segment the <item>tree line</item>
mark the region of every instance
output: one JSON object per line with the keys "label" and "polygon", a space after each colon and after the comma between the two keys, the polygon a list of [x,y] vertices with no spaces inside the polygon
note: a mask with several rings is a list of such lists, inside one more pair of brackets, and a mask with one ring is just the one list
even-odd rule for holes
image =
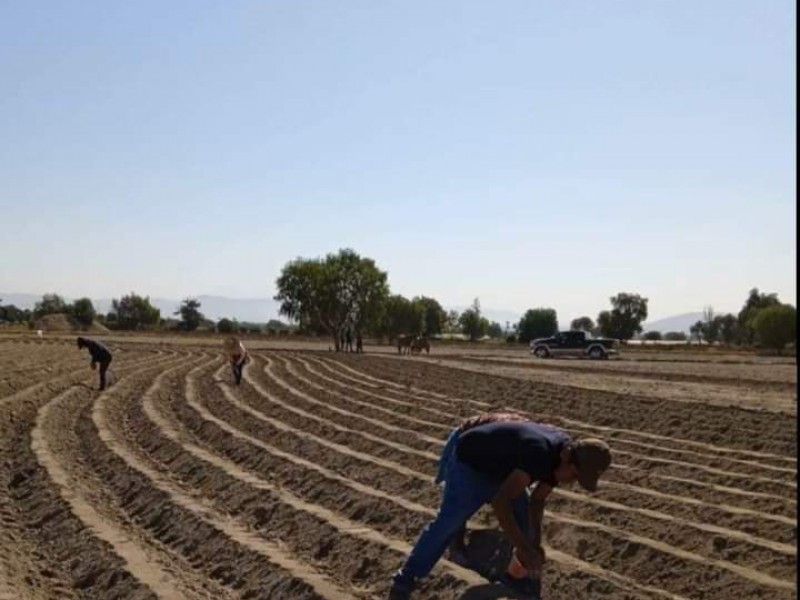
{"label": "tree line", "polygon": [[[201,303],[195,298],[184,299],[174,314],[176,320],[163,319],[148,297],[132,293],[113,300],[111,310],[105,315],[97,314],[90,299],[84,297],[68,304],[58,294],[45,294],[31,312],[0,303],[0,321],[30,323],[47,314],[63,313],[86,327],[96,320],[111,329],[125,330],[170,329],[193,331],[203,326],[223,333],[296,330],[305,334],[329,336],[338,351],[344,331],[392,340],[401,335],[430,336],[461,334],[473,341],[486,337],[524,343],[537,338],[553,336],[559,329],[555,308],[543,307],[528,309],[517,323],[502,325],[484,317],[478,297],[463,311],[446,311],[435,298],[419,295],[410,298],[391,293],[386,272],[380,269],[372,259],[361,256],[351,249],[343,249],[319,258],[298,258],[286,263],[277,279],[275,300],[280,303],[279,313],[292,321],[292,326],[273,319],[264,327],[224,318],[215,323],[207,321],[201,311]],[[690,338],[712,344],[751,346],[757,344],[779,350],[796,340],[796,308],[779,302],[776,294],[764,294],[753,288],[739,314],[715,314],[711,307],[706,308],[703,319],[692,325]],[[610,298],[610,309],[600,311],[595,320],[587,315],[571,321],[570,329],[627,341],[641,334],[648,315],[648,299],[636,293],[621,292]],[[647,340],[687,340],[683,332],[649,332],[642,337]]]}
{"label": "tree line", "polygon": [[149,296],[141,296],[132,292],[117,299],[113,299],[111,309],[105,314],[97,313],[90,298],[81,298],[70,303],[57,293],[44,294],[32,310],[19,308],[13,305],[3,305],[0,299],[0,322],[24,324],[33,328],[38,320],[48,315],[63,314],[79,328],[87,328],[96,322],[112,330],[131,331],[163,330],[194,331],[202,327],[222,333],[254,333],[291,331],[293,327],[275,319],[270,320],[266,324],[260,323],[241,322],[235,319],[221,318],[215,323],[207,319],[200,310],[201,302],[194,298],[185,298],[173,315],[176,319],[162,319],[161,311],[151,303]]}

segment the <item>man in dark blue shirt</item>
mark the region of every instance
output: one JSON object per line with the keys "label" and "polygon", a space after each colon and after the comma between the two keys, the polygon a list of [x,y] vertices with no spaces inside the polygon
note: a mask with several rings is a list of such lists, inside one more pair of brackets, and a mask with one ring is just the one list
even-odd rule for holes
{"label": "man in dark blue shirt", "polygon": [[106,386],[106,373],[112,360],[112,355],[109,349],[102,343],[88,338],[78,337],[77,344],[79,349],[87,348],[91,356],[91,368],[95,369],[98,363],[100,364],[99,377],[99,390],[104,390]]}
{"label": "man in dark blue shirt", "polygon": [[[541,545],[541,528],[545,500],[554,487],[578,481],[586,491],[595,491],[600,477],[611,465],[611,454],[607,445],[599,439],[572,440],[563,430],[516,414],[490,414],[468,421],[452,432],[442,452],[437,482],[443,481],[445,485],[442,503],[435,519],[426,526],[404,565],[394,576],[389,600],[407,600],[420,579],[426,576],[470,518],[484,503],[491,503],[501,528],[514,546],[514,558],[508,572],[501,579],[508,587],[538,599],[540,576],[544,554]],[[529,496],[526,491],[533,483],[537,484]],[[519,569],[528,576],[520,578]]]}

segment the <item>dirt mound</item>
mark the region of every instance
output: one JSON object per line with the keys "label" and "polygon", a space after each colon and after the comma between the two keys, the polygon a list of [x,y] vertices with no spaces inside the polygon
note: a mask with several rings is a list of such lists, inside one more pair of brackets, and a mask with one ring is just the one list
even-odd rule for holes
{"label": "dirt mound", "polygon": [[87,328],[84,330],[90,332],[96,332],[103,333],[111,331],[105,326],[97,321],[93,321],[93,323]]}
{"label": "dirt mound", "polygon": [[77,324],[67,315],[63,313],[44,315],[35,322],[34,328],[38,330],[49,331],[75,331],[77,328]]}
{"label": "dirt mound", "polygon": [[34,329],[45,331],[58,332],[82,331],[97,332],[109,332],[108,328],[96,321],[87,327],[80,324],[67,314],[63,313],[57,313],[43,316],[35,322]]}

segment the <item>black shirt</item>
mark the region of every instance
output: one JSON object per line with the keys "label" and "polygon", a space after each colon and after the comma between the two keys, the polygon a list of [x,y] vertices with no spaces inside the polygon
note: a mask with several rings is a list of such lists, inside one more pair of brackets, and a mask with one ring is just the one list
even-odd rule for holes
{"label": "black shirt", "polygon": [[83,338],[83,347],[87,349],[90,353],[93,361],[98,362],[105,362],[111,360],[112,355],[109,349],[103,343],[87,338]]}
{"label": "black shirt", "polygon": [[554,471],[559,465],[561,452],[571,441],[570,437],[563,431],[555,427],[533,422],[499,422],[488,423],[468,430],[459,436],[456,452],[458,459],[493,480],[502,481],[516,468],[526,472],[534,482],[544,482],[555,487]]}

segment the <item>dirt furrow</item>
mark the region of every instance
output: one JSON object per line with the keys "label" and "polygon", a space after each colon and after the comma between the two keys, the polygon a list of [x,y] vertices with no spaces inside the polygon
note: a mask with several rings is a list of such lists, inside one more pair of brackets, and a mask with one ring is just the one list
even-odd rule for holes
{"label": "dirt furrow", "polygon": [[[739,487],[745,490],[762,490],[761,492],[792,501],[791,497],[795,490],[792,483],[766,478],[757,478],[735,472],[730,472],[683,461],[676,461],[617,451],[617,455],[624,456],[629,462],[624,465],[646,469],[651,472],[655,469],[650,463],[658,464],[657,476],[668,475],[693,479],[697,478],[696,470],[700,471],[711,481],[703,480],[709,484],[727,487]],[[286,380],[281,380],[276,368],[268,364],[264,371],[270,382],[278,383],[280,388],[286,389],[296,397],[308,400],[310,396],[292,385],[288,389]],[[317,391],[317,395],[325,401],[311,400],[317,406],[335,406],[338,398],[329,396],[327,391]],[[334,426],[341,420],[342,409],[337,409],[335,415],[329,414],[327,418]],[[246,375],[252,383],[261,373],[259,369],[254,369]],[[440,447],[442,442],[425,445],[425,451],[430,453]],[[410,445],[414,443],[413,438],[404,437],[404,441]],[[345,411],[345,416],[361,418],[354,413]],[[315,416],[316,421],[321,418]],[[708,478],[711,474],[713,478]]]}
{"label": "dirt furrow", "polygon": [[[39,408],[59,395],[89,399],[91,392],[88,387],[79,386],[52,390],[46,387],[36,389],[15,405],[2,407],[2,411],[13,412],[13,417],[0,417],[0,489],[7,490],[0,498],[0,544],[7,552],[0,553],[0,558],[11,581],[7,582],[20,597],[32,596],[38,598],[80,598],[91,599],[117,595],[130,598],[152,598],[152,594],[125,571],[122,561],[108,547],[92,536],[79,519],[73,515],[67,502],[60,496],[58,487],[49,479],[45,470],[40,467],[31,446],[31,435]],[[122,361],[118,368],[121,374],[136,370],[134,364],[146,359],[133,352],[129,361]]]}
{"label": "dirt furrow", "polygon": [[[638,520],[634,523],[634,527],[640,527],[647,531],[657,534],[661,537],[669,532],[670,543],[674,545],[680,545],[685,540],[689,540],[690,543],[695,544],[702,543],[697,541],[697,536],[680,532],[680,527],[675,531],[674,520],[666,514],[664,518],[668,520],[673,520],[673,525],[665,529],[661,529],[648,525],[648,521],[645,519]],[[746,567],[721,559],[710,559],[709,563],[715,567],[725,567],[732,573],[739,575],[743,573],[753,575]],[[756,553],[760,551],[758,547],[754,548],[752,544],[752,539],[747,542],[740,542],[734,541],[733,546],[738,549],[732,553],[738,556]],[[648,547],[657,552],[663,552],[665,548],[672,547],[657,540],[652,540]],[[412,465],[418,463],[420,459],[409,455],[405,460],[397,459],[393,462],[397,464]],[[676,552],[679,558],[685,559],[691,556],[693,560],[695,557],[700,556],[693,552],[685,551]],[[779,570],[784,568],[783,563],[780,563],[780,558],[776,559],[774,556],[770,556],[771,563],[775,563],[774,568]],[[604,532],[616,530],[610,525],[600,525]],[[423,479],[427,475],[423,472],[419,471],[414,475],[419,479]],[[560,520],[559,513],[552,513],[551,518],[556,521]],[[749,549],[745,552],[738,550],[742,543],[746,549],[749,544]],[[577,522],[574,517],[568,515],[569,522],[573,524]],[[746,534],[739,534],[738,531],[735,535],[738,537],[747,537]],[[767,540],[763,540],[765,545],[770,546],[771,542]],[[782,581],[777,578],[767,579],[770,581]],[[641,540],[637,538],[637,544],[642,545]],[[711,549],[712,552],[718,551],[716,547]],[[604,516],[602,518],[608,520],[610,517]],[[303,426],[304,430],[308,426]],[[760,579],[755,583],[760,583]]]}
{"label": "dirt furrow", "polygon": [[[165,389],[155,391],[147,406],[159,422],[158,427],[134,405],[128,407],[129,422],[112,427],[128,426],[130,430],[125,434],[127,450],[146,463],[153,463],[163,477],[168,477],[170,488],[205,499],[207,507],[235,516],[236,521],[290,550],[295,557],[321,568],[330,578],[363,592],[355,595],[371,595],[386,589],[391,571],[408,546],[392,548],[369,539],[369,528],[344,521],[333,510],[325,513],[279,489],[266,480],[262,480],[257,489],[253,487],[255,480],[243,481],[235,476],[247,477],[241,470],[234,470],[232,474],[213,462],[214,456],[205,453],[202,460],[196,454],[203,449],[182,436],[170,438],[166,433],[176,433],[166,417],[162,417],[173,402],[182,402],[173,395],[180,392]],[[426,587],[435,598],[454,598],[460,587],[452,575],[440,574],[429,581]],[[227,461],[225,467],[236,466]],[[203,459],[213,459],[211,464]],[[300,596],[282,595],[287,598]],[[476,575],[467,573],[468,578]]]}
{"label": "dirt furrow", "polygon": [[[601,491],[600,498],[627,505],[636,500],[643,502],[647,510],[654,510],[665,513],[680,514],[699,524],[719,522],[721,515],[725,524],[731,526],[731,535],[735,537],[745,534],[754,537],[757,544],[769,547],[774,543],[783,544],[794,544],[796,540],[796,520],[791,517],[785,517],[734,506],[709,504],[693,498],[676,496],[641,487],[621,483],[614,487],[614,482],[607,482]],[[306,367],[306,372],[312,377],[320,373],[311,367],[308,362],[297,355],[290,357]],[[357,393],[356,389],[323,374],[320,378],[327,383],[333,383],[346,386],[351,393]],[[763,522],[754,522],[754,518],[772,521],[767,528]],[[763,541],[759,540],[759,534],[768,534]],[[370,393],[380,400],[384,397],[379,394]],[[636,498],[637,494],[646,495],[644,499]],[[294,375],[300,379],[300,374],[295,370]],[[691,507],[687,516],[687,504]],[[687,451],[691,456],[697,453]],[[729,514],[720,515],[720,512]]]}
{"label": "dirt furrow", "polygon": [[[292,377],[316,389],[327,389],[329,394],[351,402],[370,411],[409,423],[424,426],[439,431],[450,431],[456,422],[450,414],[446,424],[418,418],[409,413],[420,413],[419,406],[409,402],[397,401],[388,397],[361,390],[357,390],[331,377],[325,376],[300,357],[292,356],[291,358],[281,357],[285,368]],[[365,396],[383,401],[392,405],[391,409],[376,404],[373,400],[361,401],[357,399],[361,396]],[[330,389],[330,384],[345,390],[341,392]],[[298,369],[295,361],[303,370]]]}
{"label": "dirt furrow", "polygon": [[[675,444],[679,448],[689,447],[751,460],[757,459],[783,466],[797,466],[797,456],[792,419],[753,411],[697,406],[693,410],[681,403],[674,406],[667,403],[633,399],[605,393],[591,394],[577,394],[572,390],[551,385],[534,385],[524,382],[486,375],[474,375],[441,367],[422,364],[422,369],[428,373],[413,373],[415,380],[425,381],[448,392],[436,394],[438,398],[447,400],[451,403],[463,403],[471,396],[477,395],[482,397],[511,396],[518,401],[504,404],[526,409],[536,414],[542,411],[556,415],[570,425],[611,433],[622,433],[637,437]],[[359,374],[372,385],[380,384],[404,387],[385,377],[409,377],[413,375],[397,374],[397,369],[409,369],[402,362],[383,359],[352,361],[351,357],[342,356],[335,360],[325,359],[326,363],[344,370],[357,379]],[[744,441],[763,443],[771,430],[779,434],[773,439],[786,441],[781,453],[768,452],[750,447],[734,447],[721,440],[738,444]],[[743,422],[750,423],[758,435],[752,438],[739,435]],[[682,426],[691,424],[692,439],[680,435]],[[702,433],[715,438],[712,442],[698,440]],[[484,403],[483,408],[498,407],[496,403]],[[659,429],[655,426],[667,419],[666,427]],[[624,422],[634,423],[636,427],[620,427]],[[354,362],[355,369],[341,362],[346,360]],[[619,422],[609,423],[610,417],[620,417]],[[598,418],[587,421],[588,414],[596,414]],[[373,371],[380,373],[381,379],[372,375]],[[664,431],[675,431],[670,435],[664,435]],[[459,389],[464,390],[464,394],[455,394]],[[521,407],[524,403],[531,408]],[[492,391],[482,393],[487,388]]]}
{"label": "dirt furrow", "polygon": [[[131,451],[123,441],[126,437],[117,435],[111,425],[107,414],[112,408],[99,401],[92,412],[92,417],[103,443],[130,468],[146,479],[148,485],[167,497],[169,503],[187,513],[183,520],[188,523],[194,520],[202,524],[198,529],[208,533],[216,531],[230,540],[228,546],[238,545],[266,559],[270,563],[278,567],[272,577],[278,579],[280,569],[287,573],[282,584],[273,585],[275,594],[280,587],[291,594],[281,597],[304,598],[322,598],[328,600],[353,600],[354,596],[344,591],[309,565],[293,557],[279,546],[260,537],[239,521],[214,509],[208,500],[191,491],[183,491],[171,481],[169,477],[138,456],[137,452]],[[236,569],[222,559],[214,566],[213,555],[209,555],[210,563],[206,568],[212,571],[206,575],[231,585],[231,593],[238,589],[247,597],[255,597],[259,588],[249,584],[250,592],[239,589],[246,586],[245,579],[254,577],[253,566],[247,571],[235,573]],[[162,373],[144,395],[143,403],[152,409],[152,400],[168,373]],[[188,531],[179,530],[166,536],[166,544],[173,545],[177,536],[194,537]],[[217,553],[226,545],[217,542]],[[168,510],[163,504],[157,510]],[[160,531],[157,537],[164,537]]]}
{"label": "dirt furrow", "polygon": [[[624,511],[634,511],[655,519],[678,523],[707,532],[742,541],[769,549],[779,553],[794,556],[796,552],[796,547],[792,544],[759,537],[756,533],[739,531],[700,521],[698,522],[670,515],[660,510],[655,510],[651,507],[641,508],[633,508],[629,506],[631,499],[629,494],[625,501],[629,503],[613,502],[606,499],[581,496],[564,490],[563,494],[582,500],[601,507]],[[215,417],[203,408],[193,407],[205,413],[204,418],[213,421],[237,435],[242,435],[256,444],[261,443],[254,438],[236,430]],[[228,399],[234,404],[241,405],[227,388],[223,387],[223,391]],[[783,521],[784,526],[787,521],[791,524],[790,520]],[[781,531],[788,529],[780,526]],[[631,486],[627,486],[629,491]]]}
{"label": "dirt furrow", "polygon": [[773,379],[766,379],[736,375],[728,376],[719,376],[707,373],[693,373],[650,368],[646,369],[639,368],[635,363],[619,361],[606,361],[602,365],[592,362],[565,361],[561,362],[549,361],[544,362],[527,357],[523,360],[511,360],[489,357],[458,356],[457,361],[479,364],[509,366],[534,370],[559,371],[570,373],[589,373],[593,375],[624,376],[662,381],[705,383],[713,383],[731,386],[756,386],[760,388],[784,391],[790,391],[796,386],[796,382],[783,379],[794,374],[786,367],[781,368],[787,372],[780,375],[770,374]]}
{"label": "dirt furrow", "polygon": [[[739,473],[745,478],[750,479],[760,476],[753,473],[755,469],[764,469],[763,480],[770,483],[784,481],[789,488],[795,488],[796,469],[769,465],[762,465],[754,461],[733,459],[725,457],[703,454],[698,452],[668,448],[663,448],[654,444],[649,444],[621,439],[615,436],[606,438],[613,444],[636,448],[646,448],[649,452],[648,457],[669,459],[674,454],[686,454],[694,458],[699,458],[710,463],[706,465],[716,473],[722,474],[729,473]],[[588,427],[581,429],[576,429],[567,425],[563,428],[569,432],[581,433],[585,435],[597,435],[597,430],[591,431]],[[440,429],[446,427],[440,423],[432,423],[428,421],[416,421],[421,425],[428,425],[431,431],[435,428]],[[299,380],[308,383],[308,379],[303,377],[296,369],[289,368],[289,372]],[[392,401],[387,396],[369,392],[365,392],[374,398]],[[557,422],[562,420],[552,415],[541,415]],[[697,463],[689,463],[685,461],[674,461],[674,464],[692,465]],[[451,408],[449,414],[442,411],[442,415],[448,414],[451,423],[453,419],[453,412]],[[324,381],[332,383],[337,380],[325,376]],[[351,387],[350,394],[356,394],[359,390]],[[380,410],[391,414],[392,410],[384,408]],[[661,454],[665,456],[654,456],[653,453]],[[316,371],[308,371],[314,375]],[[400,414],[394,416],[402,418]]]}
{"label": "dirt furrow", "polygon": [[[605,580],[624,587],[655,594],[665,597],[677,597],[666,592],[638,584],[628,578],[587,565],[576,558],[567,556],[562,553],[557,553],[559,562],[566,564],[575,569],[581,569],[585,572],[598,574]],[[228,437],[246,441],[263,449],[271,450],[272,447],[227,425],[224,421],[212,415],[202,406],[190,400],[190,406],[196,410],[205,419],[230,433]],[[274,476],[276,473],[271,462],[267,465],[261,464],[261,460],[257,458],[257,454],[250,460],[242,457],[244,453],[224,448],[224,442],[220,453],[227,455],[234,454],[233,458],[246,463],[255,462],[256,468]],[[307,488],[308,476],[298,477],[294,473],[290,473],[285,481],[281,481],[281,486]],[[423,513],[427,518],[433,513],[433,509],[406,503],[401,508]],[[212,441],[212,446],[216,449],[220,443],[220,435],[215,435],[207,428],[196,428],[202,429],[205,443],[209,443],[209,438],[217,438],[216,443]],[[232,393],[224,384],[218,384],[223,390],[226,396],[231,397]],[[299,465],[312,463],[296,457],[292,461]],[[381,495],[380,491],[372,489],[371,495]],[[333,504],[338,505],[340,498],[330,500]],[[391,525],[396,521],[393,519],[382,526]],[[279,451],[280,455],[287,456],[287,452]],[[341,480],[341,476],[334,476],[336,480]],[[248,466],[248,471],[253,468],[252,464]],[[320,473],[318,466],[313,469]],[[351,481],[350,486],[358,485]],[[213,460],[208,455],[206,460]],[[345,508],[350,503],[344,503]]]}
{"label": "dirt furrow", "polygon": [[449,398],[492,400],[491,405],[511,405],[525,410],[542,411],[598,425],[687,440],[726,450],[734,450],[750,457],[796,462],[797,449],[795,420],[785,415],[742,409],[672,401],[600,391],[587,391],[564,385],[539,383],[449,368],[422,361],[403,361],[388,357],[339,355],[333,360],[355,366],[371,377],[377,373],[380,379],[399,381],[426,381],[426,387]]}
{"label": "dirt furrow", "polygon": [[[86,476],[78,473],[83,467],[68,465],[70,450],[66,448],[66,437],[73,432],[74,423],[70,423],[69,409],[60,411],[61,403],[68,405],[71,399],[63,393],[41,408],[31,435],[32,441],[31,447],[52,481],[60,488],[60,494],[68,503],[72,512],[94,536],[107,543],[124,562],[126,571],[150,589],[156,597],[166,600],[186,600],[194,598],[210,598],[206,595],[198,595],[184,588],[181,581],[168,570],[162,567],[158,560],[152,560],[147,549],[134,541],[128,528],[109,515],[110,511],[101,506],[97,494],[87,492],[99,483],[95,480],[86,481]],[[80,403],[87,404],[86,399],[79,399],[70,410],[80,409]],[[107,395],[103,393],[97,402],[104,402]]]}

